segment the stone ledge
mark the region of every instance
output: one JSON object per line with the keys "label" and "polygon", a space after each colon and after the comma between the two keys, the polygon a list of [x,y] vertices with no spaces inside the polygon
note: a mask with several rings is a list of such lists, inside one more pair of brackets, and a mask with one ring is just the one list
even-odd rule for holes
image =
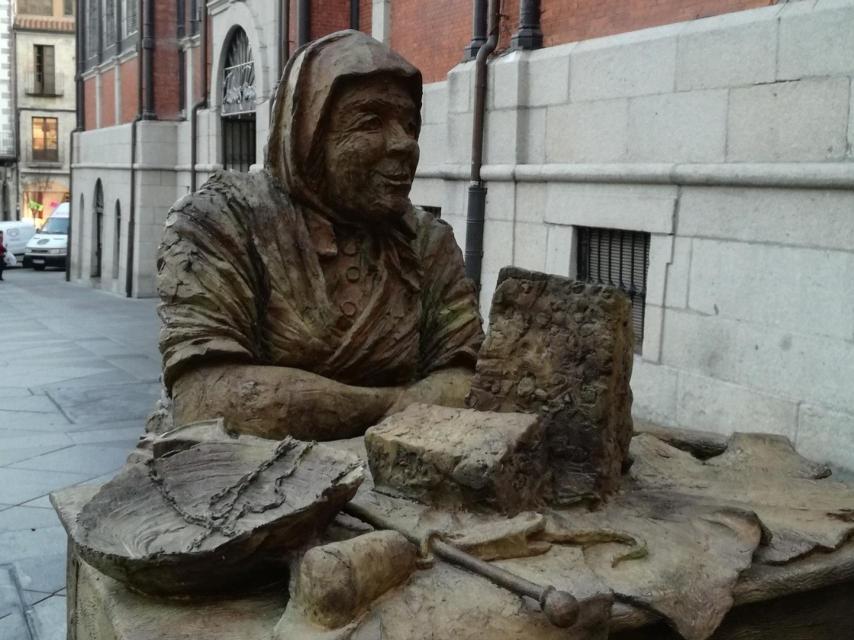
{"label": "stone ledge", "polygon": [[[549,164],[499,164],[485,165],[482,169],[483,178],[487,181],[609,183],[618,184],[662,184],[692,186],[727,186],[854,190],[854,162],[768,163],[653,163]],[[423,166],[415,174],[419,179],[470,180],[469,164],[447,164]]]}

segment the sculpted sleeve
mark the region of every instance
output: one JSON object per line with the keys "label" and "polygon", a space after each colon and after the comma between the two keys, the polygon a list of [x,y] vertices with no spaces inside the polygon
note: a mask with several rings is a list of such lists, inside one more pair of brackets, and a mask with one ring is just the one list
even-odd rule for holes
{"label": "sculpted sleeve", "polygon": [[424,271],[422,291],[422,316],[420,330],[420,373],[422,377],[437,369],[449,366],[466,366],[474,368],[478,351],[483,340],[482,323],[478,308],[474,284],[465,275],[462,254],[449,225],[443,221],[432,219],[431,214],[424,214],[427,219],[419,234],[422,263]]}
{"label": "sculpted sleeve", "polygon": [[251,213],[235,183],[236,179],[221,174],[215,176],[196,193],[183,198],[169,211],[158,253],[157,289],[161,300],[158,311],[161,321],[159,345],[163,361],[164,383],[168,391],[183,372],[200,364],[225,361],[252,362],[258,359],[257,321],[261,278],[257,272],[257,260],[247,227],[251,220]]}

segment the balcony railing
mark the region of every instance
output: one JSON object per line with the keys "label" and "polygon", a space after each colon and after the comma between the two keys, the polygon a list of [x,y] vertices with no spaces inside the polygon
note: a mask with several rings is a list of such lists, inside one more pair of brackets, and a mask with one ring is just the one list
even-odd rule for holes
{"label": "balcony railing", "polygon": [[31,71],[26,73],[25,80],[25,90],[27,95],[36,96],[55,97],[62,96],[64,92],[63,87],[64,87],[65,75],[61,73],[46,74],[44,73]]}

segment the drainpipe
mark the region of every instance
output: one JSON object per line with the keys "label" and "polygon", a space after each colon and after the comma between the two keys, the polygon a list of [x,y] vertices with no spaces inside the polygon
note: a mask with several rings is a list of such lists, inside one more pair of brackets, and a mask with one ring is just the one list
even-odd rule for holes
{"label": "drainpipe", "polygon": [[483,46],[486,41],[487,23],[487,10],[488,0],[472,0],[473,8],[473,30],[472,39],[465,49],[464,56],[464,61],[470,61],[475,59],[479,49]]}
{"label": "drainpipe", "polygon": [[141,0],[140,4],[145,13],[142,24],[142,74],[145,78],[143,100],[142,119],[148,120],[156,118],[154,103],[153,65],[155,44],[154,21],[154,0]]}
{"label": "drainpipe", "polygon": [[480,290],[483,253],[483,242],[486,198],[487,189],[481,177],[481,168],[482,164],[487,81],[487,58],[496,48],[498,41],[498,29],[500,17],[500,9],[499,0],[489,0],[488,27],[488,39],[478,51],[475,60],[475,94],[471,165],[471,179],[468,191],[468,200],[466,230],[465,270],[467,277],[473,280],[478,291]]}
{"label": "drainpipe", "polygon": [[308,43],[311,38],[311,0],[299,0],[298,5],[298,46],[302,46]]}
{"label": "drainpipe", "polygon": [[[277,80],[272,94],[276,96],[278,84],[281,80],[285,65],[290,56],[289,36],[290,28],[290,0],[278,0],[277,5],[277,16],[276,21],[278,26],[277,71]],[[274,110],[271,103],[271,108],[269,113],[270,125],[273,125]]]}
{"label": "drainpipe", "polygon": [[[132,122],[131,135],[130,164],[130,195],[128,224],[125,294],[129,298],[133,296],[133,270],[135,231],[136,205],[136,183],[135,178],[136,170],[135,166],[138,132],[138,124],[144,117],[144,105],[143,96],[144,84],[150,85],[152,80],[151,76],[144,78],[143,51],[145,36],[143,32],[137,42],[137,58],[139,66],[137,90],[137,114]],[[138,0],[137,9],[137,15],[142,16],[147,4],[153,4],[153,0]],[[149,63],[145,76],[152,71]]]}
{"label": "drainpipe", "polygon": [[[283,62],[284,50],[283,41],[282,43],[283,11],[282,2],[276,2],[276,17],[275,19],[277,31],[277,64],[278,76],[280,78]],[[272,94],[275,95],[275,89]],[[277,79],[276,85],[278,82],[278,78]]]}
{"label": "drainpipe", "polygon": [[360,24],[360,4],[359,0],[350,0],[350,28],[353,30],[359,30]]}
{"label": "drainpipe", "polygon": [[519,29],[513,36],[511,42],[513,48],[518,49],[525,49],[529,50],[542,48],[543,44],[543,35],[540,24],[540,0],[522,0],[520,7],[520,12]]}
{"label": "drainpipe", "polygon": [[190,166],[190,192],[195,193],[197,186],[197,173],[196,168],[198,152],[197,143],[198,115],[199,110],[206,107],[208,102],[208,67],[207,63],[208,51],[208,25],[209,15],[206,1],[203,10],[200,38],[200,58],[202,85],[202,96],[193,106],[191,111],[190,126],[191,153]]}
{"label": "drainpipe", "polygon": [[82,27],[84,14],[85,0],[76,0],[75,13],[75,53],[76,57],[75,90],[75,109],[76,117],[75,128],[70,132],[68,148],[69,158],[69,190],[70,194],[68,235],[65,278],[66,282],[70,282],[71,276],[71,261],[73,250],[73,222],[76,209],[73,185],[74,185],[74,172],[73,168],[74,156],[74,135],[85,130],[85,109],[83,73],[85,69],[86,41],[86,32]]}
{"label": "drainpipe", "polygon": [[[12,102],[12,109],[16,119],[14,123],[15,151],[15,171],[16,197],[14,219],[20,221],[20,215],[22,195],[21,168],[20,141],[20,116],[18,110],[18,73],[10,73]],[[11,44],[10,69],[17,69],[17,59],[17,31],[13,26],[11,29]]]}
{"label": "drainpipe", "polygon": [[283,54],[282,58],[280,62],[279,73],[280,77],[284,70],[285,64],[290,59],[290,22],[291,4],[290,0],[281,0],[283,5],[282,10],[282,22],[281,27],[283,35],[281,43]]}

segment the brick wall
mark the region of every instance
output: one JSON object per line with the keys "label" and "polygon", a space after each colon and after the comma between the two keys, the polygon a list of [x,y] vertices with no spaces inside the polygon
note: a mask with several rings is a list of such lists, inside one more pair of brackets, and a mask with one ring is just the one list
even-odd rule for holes
{"label": "brick wall", "polygon": [[121,70],[120,74],[121,84],[121,106],[120,123],[125,124],[133,121],[137,114],[138,110],[138,86],[139,70],[138,59],[135,57],[121,64]]}
{"label": "brick wall", "polygon": [[[541,0],[541,21],[545,46],[565,43],[774,4],[778,0],[572,0]],[[471,39],[472,0],[398,0],[392,4],[392,46],[422,70],[425,82],[440,81],[462,58],[464,49]],[[519,24],[519,0],[502,0],[499,51],[508,48]]]}
{"label": "brick wall", "polygon": [[116,125],[115,100],[115,70],[112,68],[101,74],[101,89],[100,93],[101,111],[101,127],[107,127]]}
{"label": "brick wall", "polygon": [[[573,2],[562,0],[542,0],[541,22],[546,46],[604,36],[666,24],[712,16],[726,13],[775,4],[777,0],[577,0]],[[513,15],[513,21],[518,23],[518,10]]]}
{"label": "brick wall", "polygon": [[425,83],[442,80],[450,69],[462,60],[465,47],[470,41],[472,28],[472,3],[465,0],[431,0],[427,2],[416,0],[399,0],[392,3],[391,46],[399,52],[422,71]]}
{"label": "brick wall", "polygon": [[84,126],[86,130],[91,130],[96,128],[96,79],[92,77],[85,80],[83,85],[84,91],[84,101],[85,119]]}
{"label": "brick wall", "polygon": [[312,4],[310,29],[312,38],[315,39],[327,34],[337,31],[350,28],[350,14],[349,1],[335,0],[315,0]]}
{"label": "brick wall", "polygon": [[153,70],[154,82],[154,109],[158,119],[165,120],[180,118],[179,99],[180,88],[179,83],[179,59],[176,38],[176,25],[177,21],[176,4],[173,0],[154,0],[155,4],[155,44]]}
{"label": "brick wall", "polygon": [[366,33],[371,33],[372,8],[372,0],[360,0],[360,20],[359,29]]}

